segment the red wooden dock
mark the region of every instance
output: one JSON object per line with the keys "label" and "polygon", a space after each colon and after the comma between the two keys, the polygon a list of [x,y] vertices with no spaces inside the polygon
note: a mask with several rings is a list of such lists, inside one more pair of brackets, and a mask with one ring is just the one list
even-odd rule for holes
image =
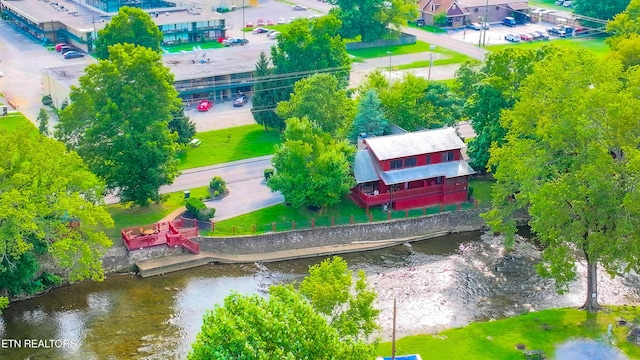
{"label": "red wooden dock", "polygon": [[163,245],[174,247],[180,246],[192,253],[199,254],[199,244],[189,239],[198,236],[198,232],[197,221],[194,220],[192,226],[188,226],[188,222],[180,219],[172,221],[162,222],[150,225],[144,225],[135,227],[123,228],[121,232],[124,245],[129,250],[134,250]]}

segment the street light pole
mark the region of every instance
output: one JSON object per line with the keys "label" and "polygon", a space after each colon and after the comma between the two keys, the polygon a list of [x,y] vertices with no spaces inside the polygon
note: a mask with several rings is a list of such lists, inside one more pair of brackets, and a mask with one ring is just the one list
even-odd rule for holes
{"label": "street light pole", "polygon": [[433,52],[436,48],[436,46],[434,45],[430,45],[430,51],[431,49],[430,56],[429,70],[428,75],[428,80],[430,80],[431,75],[431,71],[433,63]]}
{"label": "street light pole", "polygon": [[391,80],[391,68],[392,70],[391,63],[391,52],[389,51],[387,51],[387,53],[389,56],[389,64],[388,79],[389,83]]}
{"label": "street light pole", "polygon": [[245,34],[245,0],[243,0],[242,5],[242,30],[243,40],[244,40],[246,35]]}

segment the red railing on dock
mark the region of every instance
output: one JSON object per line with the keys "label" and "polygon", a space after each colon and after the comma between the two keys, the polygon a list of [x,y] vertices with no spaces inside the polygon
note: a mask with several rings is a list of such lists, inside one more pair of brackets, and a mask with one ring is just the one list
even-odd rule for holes
{"label": "red railing on dock", "polygon": [[159,245],[166,245],[172,247],[180,246],[193,253],[199,254],[199,244],[188,238],[198,236],[198,230],[196,221],[194,227],[183,227],[186,223],[181,219],[172,221],[121,229],[121,233],[124,245],[129,250],[141,249]]}

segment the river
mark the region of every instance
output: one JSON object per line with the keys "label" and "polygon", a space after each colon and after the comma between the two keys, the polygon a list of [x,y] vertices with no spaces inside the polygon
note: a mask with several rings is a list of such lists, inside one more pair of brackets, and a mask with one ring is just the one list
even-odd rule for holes
{"label": "river", "polygon": [[[270,284],[294,281],[304,276],[308,266],[319,262],[317,258],[266,264],[238,265],[215,265],[144,279],[132,274],[110,276],[102,283],[86,282],[53,290],[42,297],[12,304],[0,317],[1,359],[183,359],[200,328],[202,315],[233,291],[247,294],[264,292]],[[348,254],[343,256],[353,270],[364,269],[379,295],[376,306],[381,309],[382,339],[390,338],[393,298],[398,300],[398,336],[434,332],[451,327],[463,326],[473,321],[494,319],[517,314],[527,310],[581,305],[585,295],[584,278],[571,285],[569,293],[562,296],[555,294],[553,282],[536,276],[533,265],[539,260],[539,252],[531,242],[519,238],[513,251],[506,253],[501,238],[475,232],[452,235],[377,251]],[[640,277],[633,275],[611,279],[600,271],[599,291],[601,303],[611,304],[640,303]],[[26,346],[25,338],[46,341]],[[14,340],[22,342],[20,348]],[[585,266],[578,264],[580,271]]]}

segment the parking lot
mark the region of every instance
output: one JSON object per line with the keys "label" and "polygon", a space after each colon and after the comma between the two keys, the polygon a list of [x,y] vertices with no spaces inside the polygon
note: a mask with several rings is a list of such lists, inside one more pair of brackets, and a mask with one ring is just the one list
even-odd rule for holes
{"label": "parking lot", "polygon": [[[501,24],[492,24],[486,32],[484,43],[486,45],[495,45],[508,43],[510,42],[504,39],[507,34],[513,34],[517,35],[525,33],[531,33],[535,31],[541,31],[546,33],[546,29],[556,25],[549,23],[539,22],[541,23],[533,23],[511,27],[505,26]],[[481,36],[485,31],[473,30],[468,28],[464,29],[453,30],[447,35],[454,39],[463,41],[477,45]],[[551,39],[558,38],[552,36]]]}

